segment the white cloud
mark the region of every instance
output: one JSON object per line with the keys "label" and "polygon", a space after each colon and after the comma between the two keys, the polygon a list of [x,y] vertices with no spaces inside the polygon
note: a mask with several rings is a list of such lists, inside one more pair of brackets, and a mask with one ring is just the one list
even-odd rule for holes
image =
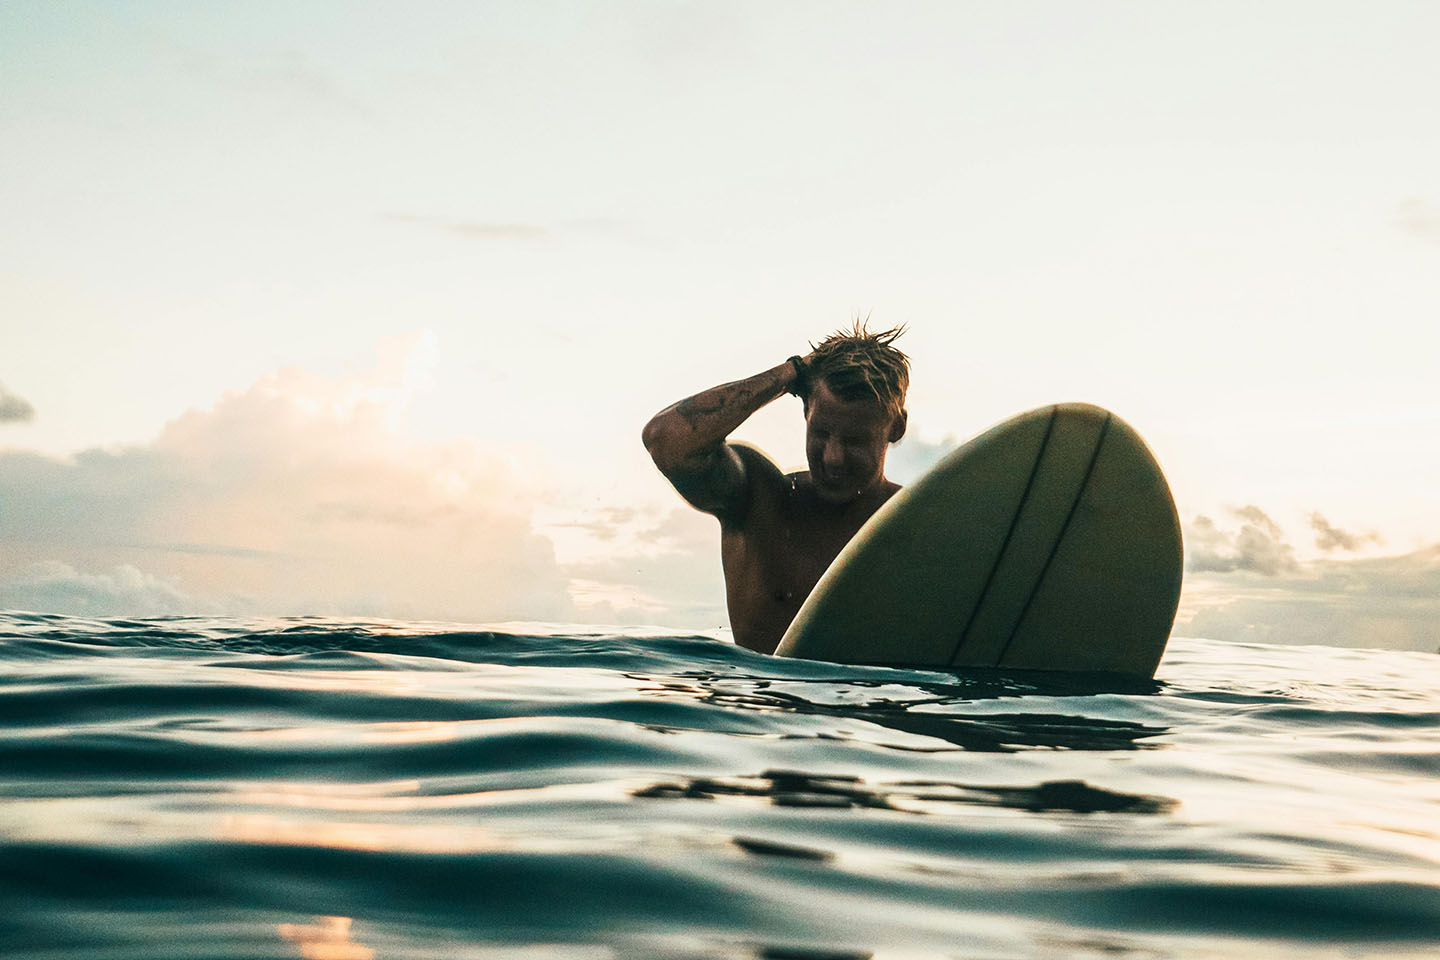
{"label": "white cloud", "polygon": [[1368,542],[1380,543],[1384,540],[1378,533],[1372,532],[1361,535],[1348,532],[1334,526],[1320,512],[1313,512],[1309,517],[1312,528],[1316,531],[1315,544],[1319,549],[1329,552],[1338,549],[1349,552],[1353,552],[1363,549]]}
{"label": "white cloud", "polygon": [[915,436],[912,430],[897,444],[890,448],[886,460],[886,474],[888,478],[902,485],[907,485],[915,481],[963,442],[950,434],[935,442],[924,441]]}
{"label": "white cloud", "polygon": [[1281,528],[1267,515],[1257,507],[1252,505],[1230,511],[1242,522],[1237,533],[1222,531],[1208,516],[1197,516],[1188,531],[1187,542],[1188,569],[1194,573],[1249,571],[1271,576],[1298,569],[1293,547],[1286,542]]}
{"label": "white cloud", "polygon": [[0,423],[23,423],[33,420],[35,413],[34,407],[25,399],[8,391],[0,385]]}
{"label": "white cloud", "polygon": [[131,565],[119,565],[109,573],[85,574],[62,562],[48,561],[34,564],[16,580],[0,583],[0,608],[21,609],[86,616],[159,616],[218,611],[204,608],[209,604],[186,595],[172,583],[141,571]]}
{"label": "white cloud", "polygon": [[[1300,561],[1281,528],[1256,506],[1231,511],[1241,527],[1236,532],[1222,529],[1208,517],[1197,517],[1187,529],[1188,573],[1176,633],[1213,639],[1433,651],[1440,649],[1440,544],[1397,556],[1326,556]],[[1374,542],[1374,536],[1359,537],[1333,527],[1318,512],[1310,516],[1319,549],[1354,551]]]}
{"label": "white cloud", "polygon": [[133,601],[136,611],[205,612],[247,602],[255,614],[342,613],[447,619],[568,619],[574,612],[551,543],[531,530],[531,495],[502,459],[467,442],[413,444],[398,430],[414,379],[414,364],[399,362],[385,376],[366,375],[333,381],[295,370],[277,373],[205,410],[192,410],[170,423],[152,444],[118,450],[87,450],[66,461],[20,451],[0,454],[0,539],[7,547],[0,569],[5,604],[57,612],[91,612],[102,602],[112,612]]}
{"label": "white cloud", "polygon": [[716,519],[684,506],[658,510],[633,507],[601,507],[551,526],[568,528],[572,558],[561,567],[571,579],[571,593],[583,620],[602,623],[639,623],[677,627],[690,630],[714,628],[726,624],[725,591],[720,560],[719,529]]}

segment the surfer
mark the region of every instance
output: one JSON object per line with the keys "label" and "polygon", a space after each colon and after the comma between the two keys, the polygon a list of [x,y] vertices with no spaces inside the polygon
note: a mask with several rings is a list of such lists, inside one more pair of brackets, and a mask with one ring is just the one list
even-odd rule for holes
{"label": "surfer", "polygon": [[[904,327],[871,334],[859,321],[850,332],[838,331],[815,345],[807,356],[795,356],[754,376],[708,389],[659,411],[646,425],[641,436],[656,465],[687,503],[719,518],[728,610],[735,642],[757,651],[771,653],[825,569],[870,516],[900,488],[883,475],[888,446],[902,438],[908,422],[904,402],[909,380],[909,359],[892,345]],[[799,397],[804,407],[807,471],[785,475],[757,448],[727,442],[727,437],[757,411],[788,392]]]}

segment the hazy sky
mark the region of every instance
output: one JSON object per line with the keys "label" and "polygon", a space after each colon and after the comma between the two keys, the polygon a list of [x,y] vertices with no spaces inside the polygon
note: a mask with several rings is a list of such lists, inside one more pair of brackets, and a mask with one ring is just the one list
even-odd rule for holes
{"label": "hazy sky", "polygon": [[[319,612],[467,619],[535,618],[712,628],[724,622],[714,522],[681,508],[637,442],[645,418],[679,396],[771,366],[858,314],[910,326],[912,436],[892,454],[892,476],[905,481],[955,443],[1015,411],[1061,399],[1109,405],[1146,435],[1170,477],[1186,528],[1190,563],[1182,633],[1433,649],[1440,643],[1440,401],[1433,371],[1440,342],[1440,4],[1417,2],[676,3],[5,2],[0,21],[0,605],[92,613]],[[742,432],[790,469],[803,464],[798,402],[786,397]]]}

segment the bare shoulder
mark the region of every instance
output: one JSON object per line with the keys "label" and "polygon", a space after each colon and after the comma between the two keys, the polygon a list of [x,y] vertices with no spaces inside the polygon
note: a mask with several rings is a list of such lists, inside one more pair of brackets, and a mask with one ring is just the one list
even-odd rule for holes
{"label": "bare shoulder", "polygon": [[752,479],[764,483],[773,483],[788,482],[773,461],[763,452],[749,444],[738,442],[730,442],[726,445],[738,456],[747,471],[755,471]]}
{"label": "bare shoulder", "polygon": [[765,524],[780,508],[784,493],[791,485],[790,481],[764,452],[746,444],[733,442],[726,445],[742,467],[744,494],[737,499],[733,509],[724,514],[717,514],[725,528],[737,531],[756,522]]}

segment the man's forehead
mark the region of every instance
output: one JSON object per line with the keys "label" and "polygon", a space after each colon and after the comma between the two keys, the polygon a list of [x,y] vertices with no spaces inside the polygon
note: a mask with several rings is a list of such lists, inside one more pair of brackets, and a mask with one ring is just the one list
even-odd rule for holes
{"label": "man's forehead", "polygon": [[887,409],[876,399],[868,398],[845,400],[837,396],[821,381],[812,387],[807,408],[807,423],[824,425],[844,423],[887,424],[890,418]]}

